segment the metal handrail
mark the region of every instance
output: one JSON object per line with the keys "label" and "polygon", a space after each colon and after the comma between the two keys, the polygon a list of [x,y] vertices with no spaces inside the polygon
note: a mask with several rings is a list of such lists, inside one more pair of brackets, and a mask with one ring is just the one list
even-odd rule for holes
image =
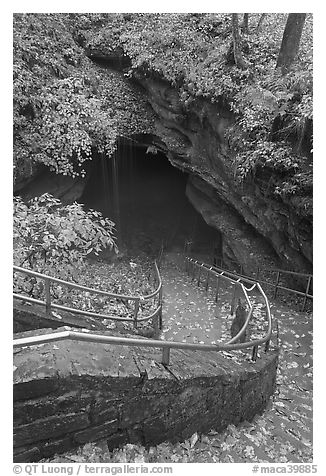
{"label": "metal handrail", "polygon": [[[262,270],[274,272],[279,272],[285,274],[297,275],[298,276],[305,277],[309,278],[314,276],[310,273],[304,273],[295,271],[287,270],[279,268],[269,268],[268,270],[265,268],[261,268],[257,267],[257,269]],[[222,257],[220,256],[216,256],[216,258],[222,263],[220,264],[225,263]],[[229,261],[239,266],[239,263],[231,259]]]}
{"label": "metal handrail", "polygon": [[145,347],[162,348],[162,364],[169,365],[170,349],[179,349],[207,351],[220,351],[237,350],[252,347],[256,348],[260,345],[269,341],[271,335],[267,335],[260,339],[256,339],[249,343],[227,344],[193,344],[189,343],[147,339],[126,338],[85,333],[73,331],[63,331],[44,335],[36,336],[14,339],[13,348],[20,348],[28,346],[44,344],[50,342],[59,341],[68,339],[72,340],[99,343],[119,345],[125,345]]}
{"label": "metal handrail", "polygon": [[[243,291],[250,308],[245,324],[236,336],[226,343],[214,344],[199,344],[169,341],[109,336],[71,331],[58,332],[44,335],[21,338],[15,339],[13,343],[14,348],[44,344],[50,342],[65,340],[69,339],[73,340],[100,343],[118,345],[125,345],[145,347],[162,348],[162,365],[169,365],[170,353],[170,349],[180,349],[206,351],[222,351],[246,349],[253,347],[252,359],[256,361],[258,346],[265,343],[265,352],[267,352],[272,332],[272,319],[268,300],[259,283],[255,283],[262,295],[264,299],[266,306],[268,321],[268,329],[266,333],[262,338],[242,343],[234,343],[244,332],[252,314],[252,307],[246,289],[240,281],[242,278],[235,280],[224,275],[224,272],[219,273],[211,267],[202,263],[202,267],[207,269],[219,278],[225,279],[240,287]],[[154,313],[159,313],[159,307]],[[189,261],[195,261],[187,257]]]}
{"label": "metal handrail", "polygon": [[67,339],[82,341],[102,343],[112,343],[118,345],[126,345],[148,347],[152,347],[178,349],[199,350],[207,351],[226,350],[233,350],[242,349],[262,344],[266,342],[266,336],[263,338],[253,340],[250,344],[246,343],[230,344],[226,343],[216,344],[198,344],[182,342],[168,341],[153,339],[146,339],[109,336],[98,334],[92,334],[84,332],[70,331],[55,332],[48,334],[14,339],[13,344],[14,348],[19,348],[34,345],[38,345],[53,341],[57,341]]}
{"label": "metal handrail", "polygon": [[[265,302],[268,322],[268,328],[267,335],[271,338],[272,328],[272,321],[269,303],[268,300],[259,283],[255,282],[252,280],[246,278],[238,277],[234,273],[230,273],[226,271],[220,269],[220,272],[217,267],[202,263],[190,257],[186,257],[186,260],[191,263],[200,268],[205,268],[209,272],[213,274],[217,277],[228,281],[235,285],[239,286],[243,293],[248,304],[249,308],[246,320],[243,326],[238,333],[232,339],[228,341],[228,344],[232,343],[236,341],[244,334],[246,330],[252,315],[253,309],[249,297],[247,293],[257,287]],[[246,288],[239,280],[243,280],[248,283],[253,284],[252,288]],[[236,297],[234,293],[231,309],[233,308]],[[234,279],[226,275],[226,273],[235,277],[239,279]]]}
{"label": "metal handrail", "polygon": [[72,288],[90,292],[103,295],[114,298],[129,300],[137,300],[140,298],[145,300],[150,299],[158,293],[161,285],[161,280],[156,262],[154,262],[154,266],[157,273],[157,277],[159,281],[158,288],[154,292],[149,295],[144,296],[126,295],[108,292],[103,290],[92,288],[82,285],[68,281],[63,280],[59,278],[52,277],[48,275],[14,265],[13,270],[21,273],[30,275],[45,279],[49,279],[50,281],[62,284]]}
{"label": "metal handrail", "polygon": [[[135,327],[137,327],[137,323],[151,319],[157,315],[159,311],[162,311],[162,281],[156,261],[155,260],[154,266],[156,277],[158,284],[156,289],[151,294],[144,296],[125,295],[121,294],[113,293],[85,286],[67,281],[24,268],[16,266],[12,266],[14,271],[33,276],[43,279],[45,283],[45,301],[29,297],[21,294],[13,293],[13,297],[20,300],[45,306],[47,315],[51,315],[51,309],[58,309],[72,313],[91,317],[108,319],[116,321],[133,322]],[[117,299],[130,300],[135,302],[134,314],[133,317],[129,317],[111,316],[90,311],[86,311],[57,304],[51,302],[51,297],[50,286],[51,282],[59,283],[62,285],[72,288]],[[153,313],[148,316],[138,317],[139,306],[140,302],[154,298],[157,294],[159,297],[159,301],[158,306]]]}
{"label": "metal handrail", "polygon": [[162,287],[162,282],[158,267],[156,260],[154,263],[154,267],[156,272],[156,277],[158,281],[158,285],[157,289],[150,294],[145,296],[141,296],[142,301],[143,300],[147,300],[151,299],[157,295],[158,295]]}
{"label": "metal handrail", "polygon": [[[267,270],[262,269],[258,267],[257,270],[257,280],[261,270],[262,271],[276,272],[277,274],[276,282],[271,282],[264,280],[259,280],[260,283],[273,288],[274,290],[274,299],[276,297],[278,290],[283,290],[296,295],[304,297],[301,310],[304,311],[306,304],[308,298],[312,300],[314,295],[309,292],[313,275],[308,273],[304,273],[292,271],[276,268],[271,268]],[[301,277],[307,279],[306,289],[305,292],[301,291],[279,284],[280,278],[282,274],[284,274]],[[217,258],[223,267],[224,261],[221,257],[217,257]],[[243,269],[241,264],[240,274],[244,277],[246,276],[242,274]],[[238,265],[238,263],[231,260],[232,263]],[[245,277],[248,278],[248,276]]]}

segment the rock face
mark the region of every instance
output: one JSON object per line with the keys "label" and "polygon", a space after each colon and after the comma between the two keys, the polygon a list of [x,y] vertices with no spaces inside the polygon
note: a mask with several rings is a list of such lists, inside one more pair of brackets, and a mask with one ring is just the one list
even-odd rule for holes
{"label": "rock face", "polygon": [[27,200],[43,194],[44,193],[48,193],[61,200],[63,204],[72,203],[80,198],[84,190],[87,180],[81,177],[75,178],[58,174],[52,172],[46,167],[40,167],[25,180],[20,180],[20,182],[15,185],[14,192],[22,196]]}
{"label": "rock face", "polygon": [[[230,257],[245,267],[250,260],[261,266],[276,266],[308,273],[312,273],[312,217],[302,217],[295,208],[294,201],[286,203],[279,198],[272,199],[266,192],[266,183],[253,182],[243,187],[236,183],[231,163],[230,151],[223,138],[225,128],[233,122],[233,114],[225,105],[198,99],[185,108],[179,97],[178,91],[161,79],[139,76],[135,78],[143,90],[144,96],[153,109],[156,119],[156,135],[150,130],[142,143],[155,146],[166,154],[172,165],[188,173],[190,177],[187,194],[194,207],[201,213],[204,219],[223,234],[223,259]],[[61,177],[57,186],[53,177],[49,182],[51,186],[49,192],[54,188],[55,196],[61,195],[64,201],[72,201],[82,194],[85,182],[70,181],[67,177]],[[104,57],[101,62],[110,64],[110,60]],[[30,184],[31,189],[36,184]]]}
{"label": "rock face", "polygon": [[[230,164],[230,158],[227,147],[223,140],[223,129],[233,121],[231,112],[221,105],[198,100],[186,112],[179,99],[177,91],[168,84],[157,80],[139,78],[150,103],[158,118],[157,127],[158,135],[165,144],[167,154],[172,164],[191,173],[187,194],[192,203],[208,223],[221,231],[224,237],[225,251],[242,264],[246,264],[247,249],[260,247],[260,253],[265,259],[284,267],[310,272],[312,268],[312,224],[310,219],[299,216],[293,206],[276,199],[266,198],[260,185],[254,183],[242,189],[236,184]],[[228,230],[233,227],[234,237]]]}
{"label": "rock face", "polygon": [[267,240],[261,235],[256,232],[253,227],[246,223],[242,215],[234,210],[231,206],[221,199],[214,188],[198,177],[191,177],[188,182],[186,193],[189,200],[209,225],[220,230],[223,237],[222,244],[223,261],[232,263],[236,262],[242,265],[244,272],[250,275],[255,272],[258,264],[263,268],[276,267],[279,263],[277,255]]}
{"label": "rock face", "polygon": [[[225,357],[219,352],[208,352],[173,350],[168,370],[161,363],[161,351],[153,348],[119,346],[70,341],[61,341],[18,350],[14,354],[14,455],[15,462],[37,461],[88,442],[105,439],[110,450],[124,443],[157,444],[165,440],[176,441],[190,437],[195,431],[204,432],[212,428],[219,431],[232,424],[251,419],[265,408],[269,398],[274,391],[278,358],[278,351],[275,345],[267,353],[263,352],[255,363],[246,360],[249,351],[236,360]],[[52,331],[43,329],[19,334],[25,336]]]}

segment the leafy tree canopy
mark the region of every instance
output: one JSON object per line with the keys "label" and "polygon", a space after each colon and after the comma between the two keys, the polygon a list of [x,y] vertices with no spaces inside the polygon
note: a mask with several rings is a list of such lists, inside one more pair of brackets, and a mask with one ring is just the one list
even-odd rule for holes
{"label": "leafy tree canopy", "polygon": [[[90,158],[94,149],[111,154],[117,136],[151,130],[153,125],[140,94],[126,79],[149,75],[165,79],[178,90],[185,109],[192,107],[194,100],[202,98],[215,102],[222,101],[234,112],[235,122],[224,132],[229,143],[234,175],[239,183],[261,177],[270,179],[272,193],[290,200],[296,195],[302,196],[301,207],[304,214],[311,214],[312,166],[310,157],[312,122],[312,16],[308,15],[304,26],[298,58],[286,76],[275,68],[280,48],[287,14],[267,14],[261,27],[257,30],[260,14],[249,14],[248,28],[241,32],[241,49],[247,68],[241,69],[236,66],[230,50],[232,39],[231,14],[129,14],[35,14],[15,15],[14,83],[15,91],[15,123],[16,155],[20,170],[34,162],[43,162],[58,172],[72,174],[83,174],[83,162]],[[99,57],[115,57],[131,60],[124,76],[96,66],[84,54]]]}
{"label": "leafy tree canopy", "polygon": [[[242,33],[242,48],[247,68],[241,69],[236,67],[230,53],[232,39],[231,14],[122,14],[97,17],[98,35],[91,34],[85,29],[83,33],[86,47],[91,51],[96,51],[108,56],[119,46],[131,59],[130,76],[142,74],[162,77],[178,88],[185,107],[191,107],[191,103],[198,97],[206,98],[213,102],[223,100],[235,114],[236,121],[226,132],[232,155],[236,179],[241,182],[256,175],[270,176],[274,174],[271,188],[275,194],[290,198],[295,194],[311,197],[312,177],[312,167],[310,155],[311,145],[312,99],[312,16],[308,15],[303,32],[299,54],[290,72],[285,76],[275,69],[287,16],[286,14],[267,14],[262,28],[257,32],[260,14],[250,14],[247,34]],[[311,214],[311,199],[301,200],[301,213]],[[306,150],[303,157],[301,148],[306,137]]]}
{"label": "leafy tree canopy", "polygon": [[14,162],[17,177],[28,174],[35,163],[44,163],[57,172],[74,176],[86,174],[83,168],[84,161],[90,159],[94,151],[111,154],[114,149],[116,137],[151,130],[152,124],[152,117],[138,89],[122,79],[120,74],[110,71],[105,71],[91,62],[86,56],[83,50],[74,39],[69,25],[69,16],[58,14],[14,14],[14,129],[15,149]]}

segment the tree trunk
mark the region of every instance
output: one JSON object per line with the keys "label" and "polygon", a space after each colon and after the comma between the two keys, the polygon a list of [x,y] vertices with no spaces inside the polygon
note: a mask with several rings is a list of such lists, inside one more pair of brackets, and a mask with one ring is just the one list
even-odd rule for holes
{"label": "tree trunk", "polygon": [[276,68],[281,68],[282,74],[286,74],[289,70],[299,50],[300,41],[306,16],[306,13],[290,13],[288,16],[286,25],[284,30],[282,42],[277,62]]}
{"label": "tree trunk", "polygon": [[244,13],[243,17],[242,30],[244,34],[248,34],[249,32],[249,15],[248,13]]}
{"label": "tree trunk", "polygon": [[256,29],[256,33],[259,33],[262,27],[263,22],[267,14],[266,13],[262,13],[259,19]]}
{"label": "tree trunk", "polygon": [[236,66],[242,69],[246,69],[247,67],[246,63],[243,58],[242,56],[241,49],[241,43],[239,29],[238,14],[232,14],[232,27],[233,47],[233,51],[234,59]]}

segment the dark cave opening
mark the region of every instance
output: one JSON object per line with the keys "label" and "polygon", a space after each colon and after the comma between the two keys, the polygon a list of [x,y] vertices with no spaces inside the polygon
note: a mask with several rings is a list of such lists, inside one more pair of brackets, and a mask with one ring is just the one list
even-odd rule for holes
{"label": "dark cave opening", "polygon": [[222,251],[222,236],[217,230],[206,224],[203,218],[194,208],[185,195],[188,175],[172,165],[163,153],[147,146],[134,144],[130,141],[119,140],[116,152],[113,157],[99,156],[92,161],[89,171],[89,178],[83,194],[79,201],[89,207],[100,211],[116,223],[118,246],[122,246],[134,251],[139,250],[149,253],[158,250],[163,241],[165,250],[183,250],[186,239],[193,242],[192,252],[212,255],[213,250],[220,255]]}

